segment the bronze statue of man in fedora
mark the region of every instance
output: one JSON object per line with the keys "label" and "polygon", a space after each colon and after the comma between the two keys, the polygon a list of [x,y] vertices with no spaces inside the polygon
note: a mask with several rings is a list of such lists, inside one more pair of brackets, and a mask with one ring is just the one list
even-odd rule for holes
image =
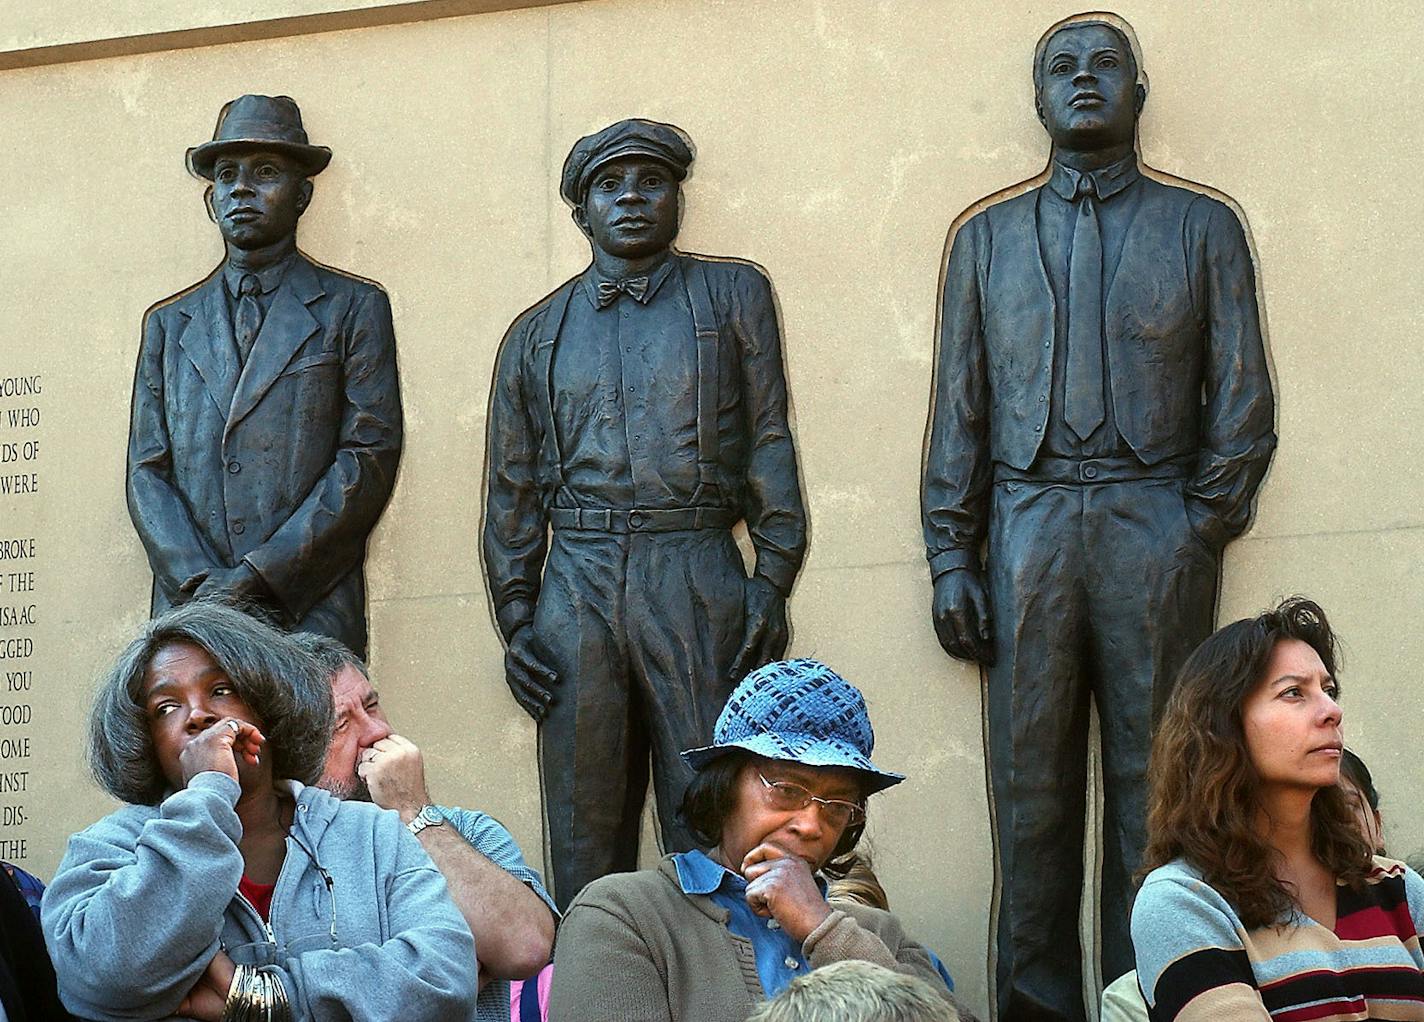
{"label": "bronze statue of man in fedora", "polygon": [[[788,642],[785,603],[804,555],[806,533],[774,298],[767,275],[750,263],[682,254],[671,248],[678,231],[682,183],[694,156],[689,138],[673,125],[631,118],[576,142],[564,165],[560,191],[592,247],[592,265],[516,318],[499,352],[490,407],[484,555],[499,628],[508,644],[506,676],[515,698],[540,724],[539,750],[555,899],[566,906],[583,884],[607,873],[635,868],[650,758],[665,851],[690,850],[696,843],[676,815],[690,771],[678,754],[707,742],[725,699],[746,671],[781,656]],[[744,520],[757,558],[749,579],[731,529]]]}
{"label": "bronze statue of man in fedora", "polygon": [[187,151],[190,171],[210,183],[204,198],[225,242],[225,259],[206,279],[147,310],[131,405],[127,484],[128,506],[154,573],[152,612],[199,598],[219,594],[260,609],[285,627],[333,636],[364,657],[367,647],[364,566],[367,539],[391,493],[402,448],[402,415],[390,303],[379,285],[314,262],[296,249],[296,225],[312,198],[312,178],[327,166],[332,151],[309,143],[296,102],[287,97],[245,95],[224,105],[212,140]]}
{"label": "bronze statue of man in fedora", "polygon": [[1053,143],[1044,179],[967,217],[952,238],[943,285],[938,364],[922,493],[924,530],[934,587],[933,619],[939,640],[950,656],[983,664],[987,752],[997,864],[995,978],[998,1019],[1080,1022],[1085,1018],[1079,934],[1091,707],[1098,709],[1102,776],[1101,977],[1110,981],[1134,967],[1128,924],[1132,882],[1145,845],[1146,773],[1153,725],[1187,656],[1212,630],[1222,549],[1248,526],[1253,499],[1275,449],[1274,404],[1257,304],[1255,269],[1243,225],[1231,207],[1211,196],[1144,172],[1136,150],[1137,125],[1147,92],[1127,25],[1109,14],[1083,14],[1051,26],[1034,50],[1033,77],[1038,117]]}

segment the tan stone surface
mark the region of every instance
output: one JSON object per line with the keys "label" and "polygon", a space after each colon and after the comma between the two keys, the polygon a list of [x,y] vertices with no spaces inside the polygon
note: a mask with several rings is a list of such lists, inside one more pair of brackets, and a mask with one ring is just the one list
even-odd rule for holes
{"label": "tan stone surface", "polygon": [[238,5],[220,0],[114,0],[98,5],[80,0],[0,0],[0,70],[318,33],[390,25],[564,3],[571,0],[264,0]]}
{"label": "tan stone surface", "polygon": [[[82,776],[80,716],[92,679],[145,612],[148,574],[122,500],[128,396],[142,310],[205,275],[221,253],[181,154],[210,133],[220,103],[244,91],[286,92],[301,102],[312,138],[336,150],[302,229],[302,247],[317,259],[380,280],[393,296],[409,433],[399,484],[369,556],[374,672],[397,724],[428,748],[436,796],[500,814],[536,863],[540,839],[533,729],[507,696],[477,553],[486,400],[495,347],[512,317],[585,263],[586,249],[555,192],[558,167],[575,137],[635,113],[678,122],[699,144],[682,236],[685,249],[754,259],[777,285],[812,528],[811,553],[792,602],[795,653],[826,658],[866,690],[881,741],[877,757],[911,778],[872,805],[873,850],[894,904],[947,962],[972,1008],[984,1009],[991,867],[975,674],[940,654],[928,619],[930,589],[918,526],[918,472],[932,361],[936,285],[947,226],[968,203],[1043,168],[1046,141],[1032,113],[1029,55],[1040,32],[1072,3],[600,0],[554,7],[0,72],[0,112],[12,141],[0,153],[8,216],[0,258],[0,374],[43,372],[43,490],[0,505],[0,532],[32,528],[46,544],[35,714],[30,868],[51,873],[66,836],[105,806]],[[1246,211],[1260,258],[1282,438],[1253,533],[1229,551],[1223,616],[1241,616],[1290,591],[1315,595],[1335,614],[1346,640],[1346,733],[1376,769],[1393,850],[1424,848],[1424,821],[1412,807],[1424,775],[1414,738],[1421,715],[1412,666],[1424,657],[1416,619],[1424,545],[1419,439],[1424,188],[1413,168],[1420,145],[1424,15],[1410,4],[1161,4],[1139,0],[1114,7],[1136,26],[1152,83],[1141,146],[1149,164],[1226,191]]]}
{"label": "tan stone surface", "polygon": [[297,17],[361,9],[404,5],[404,0],[263,0],[238,5],[220,0],[110,0],[102,5],[76,0],[6,0],[0,7],[4,27],[0,31],[0,50],[14,50],[206,28],[237,23],[251,23],[269,19]]}

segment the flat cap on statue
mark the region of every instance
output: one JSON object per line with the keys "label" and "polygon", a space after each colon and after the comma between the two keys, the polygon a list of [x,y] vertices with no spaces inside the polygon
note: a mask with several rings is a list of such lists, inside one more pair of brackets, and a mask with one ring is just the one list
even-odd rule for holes
{"label": "flat cap on statue", "polygon": [[598,168],[614,160],[631,156],[641,156],[654,159],[666,165],[674,174],[678,181],[682,181],[695,157],[695,149],[691,140],[681,129],[670,124],[632,117],[615,123],[598,132],[580,139],[572,148],[564,164],[561,180],[560,193],[571,206],[578,206],[582,201],[591,177]]}
{"label": "flat cap on statue", "polygon": [[731,694],[716,723],[711,745],[681,752],[682,759],[698,772],[717,758],[739,749],[770,759],[790,761],[816,767],[845,767],[858,771],[865,780],[867,795],[901,782],[905,775],[877,767],[870,759],[874,745],[874,735],[862,693],[823,662],[802,658],[768,663],[750,672]]}
{"label": "flat cap on statue", "polygon": [[187,150],[187,162],[191,172],[211,181],[216,160],[224,151],[262,149],[280,153],[294,159],[308,177],[320,173],[329,163],[332,153],[328,147],[311,145],[302,123],[300,110],[294,100],[286,96],[275,97],[249,94],[228,102],[220,112],[212,140]]}

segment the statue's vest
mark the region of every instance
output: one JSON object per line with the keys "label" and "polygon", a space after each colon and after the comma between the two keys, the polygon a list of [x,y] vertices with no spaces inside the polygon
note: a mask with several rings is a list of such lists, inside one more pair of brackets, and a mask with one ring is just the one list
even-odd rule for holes
{"label": "statue's vest", "polygon": [[[1138,457],[1147,465],[1197,452],[1207,337],[1205,279],[1200,247],[1194,254],[1186,228],[1188,211],[1194,201],[1215,201],[1190,191],[1144,178],[1118,262],[1104,266],[1106,361],[1117,428]],[[990,452],[993,460],[1026,471],[1037,455],[1047,424],[1055,344],[1055,297],[1043,264],[1037,227],[1036,209],[1040,188],[985,209],[988,242],[980,252],[977,269],[990,396]]]}

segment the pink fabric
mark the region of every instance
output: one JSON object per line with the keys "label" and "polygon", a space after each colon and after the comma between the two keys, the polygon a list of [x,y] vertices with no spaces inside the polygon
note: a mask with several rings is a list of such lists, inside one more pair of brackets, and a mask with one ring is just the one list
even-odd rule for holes
{"label": "pink fabric", "polygon": [[[547,1022],[549,997],[553,967],[552,963],[543,968],[536,977],[536,984],[539,1007],[539,1018]],[[520,1016],[521,997],[527,986],[528,981],[523,982],[514,982],[510,983],[511,1001],[511,1020],[518,1020]]]}

